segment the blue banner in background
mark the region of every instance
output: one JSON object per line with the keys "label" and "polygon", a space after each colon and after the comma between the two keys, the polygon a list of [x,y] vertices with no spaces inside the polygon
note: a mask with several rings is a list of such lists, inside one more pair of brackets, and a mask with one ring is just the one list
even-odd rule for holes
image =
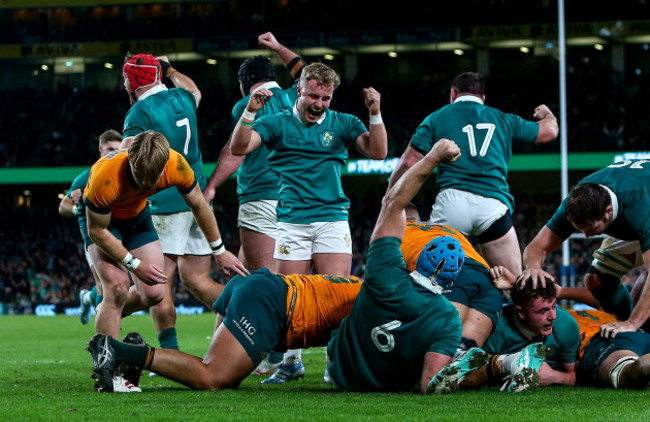
{"label": "blue banner in background", "polygon": [[[41,303],[32,303],[31,306],[17,307],[12,304],[4,304],[0,309],[0,315],[7,315],[34,314],[41,317],[52,317],[58,315],[79,316],[81,312],[81,307],[76,302],[63,302],[55,304],[39,302]],[[179,315],[192,315],[212,312],[207,307],[195,301],[179,302],[176,307],[176,313]],[[148,311],[140,311],[131,315],[143,315],[148,314]],[[95,315],[94,308],[90,315]]]}

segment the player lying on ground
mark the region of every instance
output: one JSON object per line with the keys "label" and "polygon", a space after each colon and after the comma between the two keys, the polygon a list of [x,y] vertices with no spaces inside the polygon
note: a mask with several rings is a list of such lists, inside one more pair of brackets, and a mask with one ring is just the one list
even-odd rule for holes
{"label": "player lying on ground", "polygon": [[156,349],[147,345],[141,346],[122,343],[110,337],[99,334],[91,339],[88,349],[93,356],[94,372],[101,385],[101,391],[112,391],[112,377],[122,363],[153,371],[157,374],[195,389],[204,390],[220,390],[226,388],[235,388],[255,369],[270,350],[283,352],[290,348],[306,348],[326,345],[331,332],[349,312],[361,286],[361,280],[355,277],[337,277],[318,275],[276,275],[264,268],[253,272],[246,278],[238,276],[231,279],[214,305],[218,314],[216,328],[210,345],[204,359],[173,349]]}

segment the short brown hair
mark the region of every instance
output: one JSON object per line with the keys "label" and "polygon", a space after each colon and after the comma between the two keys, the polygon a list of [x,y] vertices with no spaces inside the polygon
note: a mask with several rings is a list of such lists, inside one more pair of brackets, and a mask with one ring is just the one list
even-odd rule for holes
{"label": "short brown hair", "polygon": [[300,79],[300,85],[305,86],[308,81],[313,79],[317,81],[318,86],[332,86],[335,90],[340,84],[340,77],[332,68],[320,62],[316,62],[308,65],[303,69]]}
{"label": "short brown hair", "polygon": [[484,96],[484,80],[483,76],[476,72],[464,72],[455,77],[452,82],[451,87],[459,93],[466,93]]}
{"label": "short brown hair", "polygon": [[537,282],[536,288],[533,288],[533,281],[530,277],[523,281],[522,277],[519,277],[510,292],[512,303],[517,306],[523,306],[524,303],[535,298],[539,297],[545,300],[551,300],[557,297],[555,286],[553,281],[547,279],[544,287],[542,287],[540,282]]}
{"label": "short brown hair", "polygon": [[114,141],[121,142],[123,138],[121,134],[117,131],[113,129],[110,129],[105,131],[100,135],[99,140],[99,145],[103,145],[109,142]]}
{"label": "short brown hair", "polygon": [[137,176],[138,182],[145,188],[150,188],[156,185],[167,163],[170,153],[170,147],[168,142],[163,134],[152,130],[141,133],[135,136],[128,149],[128,156],[133,174]]}
{"label": "short brown hair", "polygon": [[600,220],[605,216],[607,207],[612,203],[611,198],[607,190],[598,184],[590,183],[585,183],[575,187],[570,193],[567,199],[566,206],[567,219],[577,227],[584,227],[591,223]]}

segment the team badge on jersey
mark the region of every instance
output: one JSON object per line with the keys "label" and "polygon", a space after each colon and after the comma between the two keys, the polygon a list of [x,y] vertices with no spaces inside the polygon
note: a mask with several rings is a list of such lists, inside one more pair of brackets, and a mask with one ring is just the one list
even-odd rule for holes
{"label": "team badge on jersey", "polygon": [[319,138],[322,145],[327,148],[331,146],[334,140],[334,137],[335,133],[328,131],[319,134]]}

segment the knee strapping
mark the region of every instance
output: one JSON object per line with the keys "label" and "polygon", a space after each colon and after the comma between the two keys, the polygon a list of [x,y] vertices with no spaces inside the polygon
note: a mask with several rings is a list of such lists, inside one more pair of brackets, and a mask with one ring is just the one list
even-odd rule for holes
{"label": "knee strapping", "polygon": [[609,373],[609,378],[613,388],[619,388],[620,382],[620,376],[623,369],[628,365],[633,363],[640,358],[633,356],[627,356],[618,360],[612,368]]}

